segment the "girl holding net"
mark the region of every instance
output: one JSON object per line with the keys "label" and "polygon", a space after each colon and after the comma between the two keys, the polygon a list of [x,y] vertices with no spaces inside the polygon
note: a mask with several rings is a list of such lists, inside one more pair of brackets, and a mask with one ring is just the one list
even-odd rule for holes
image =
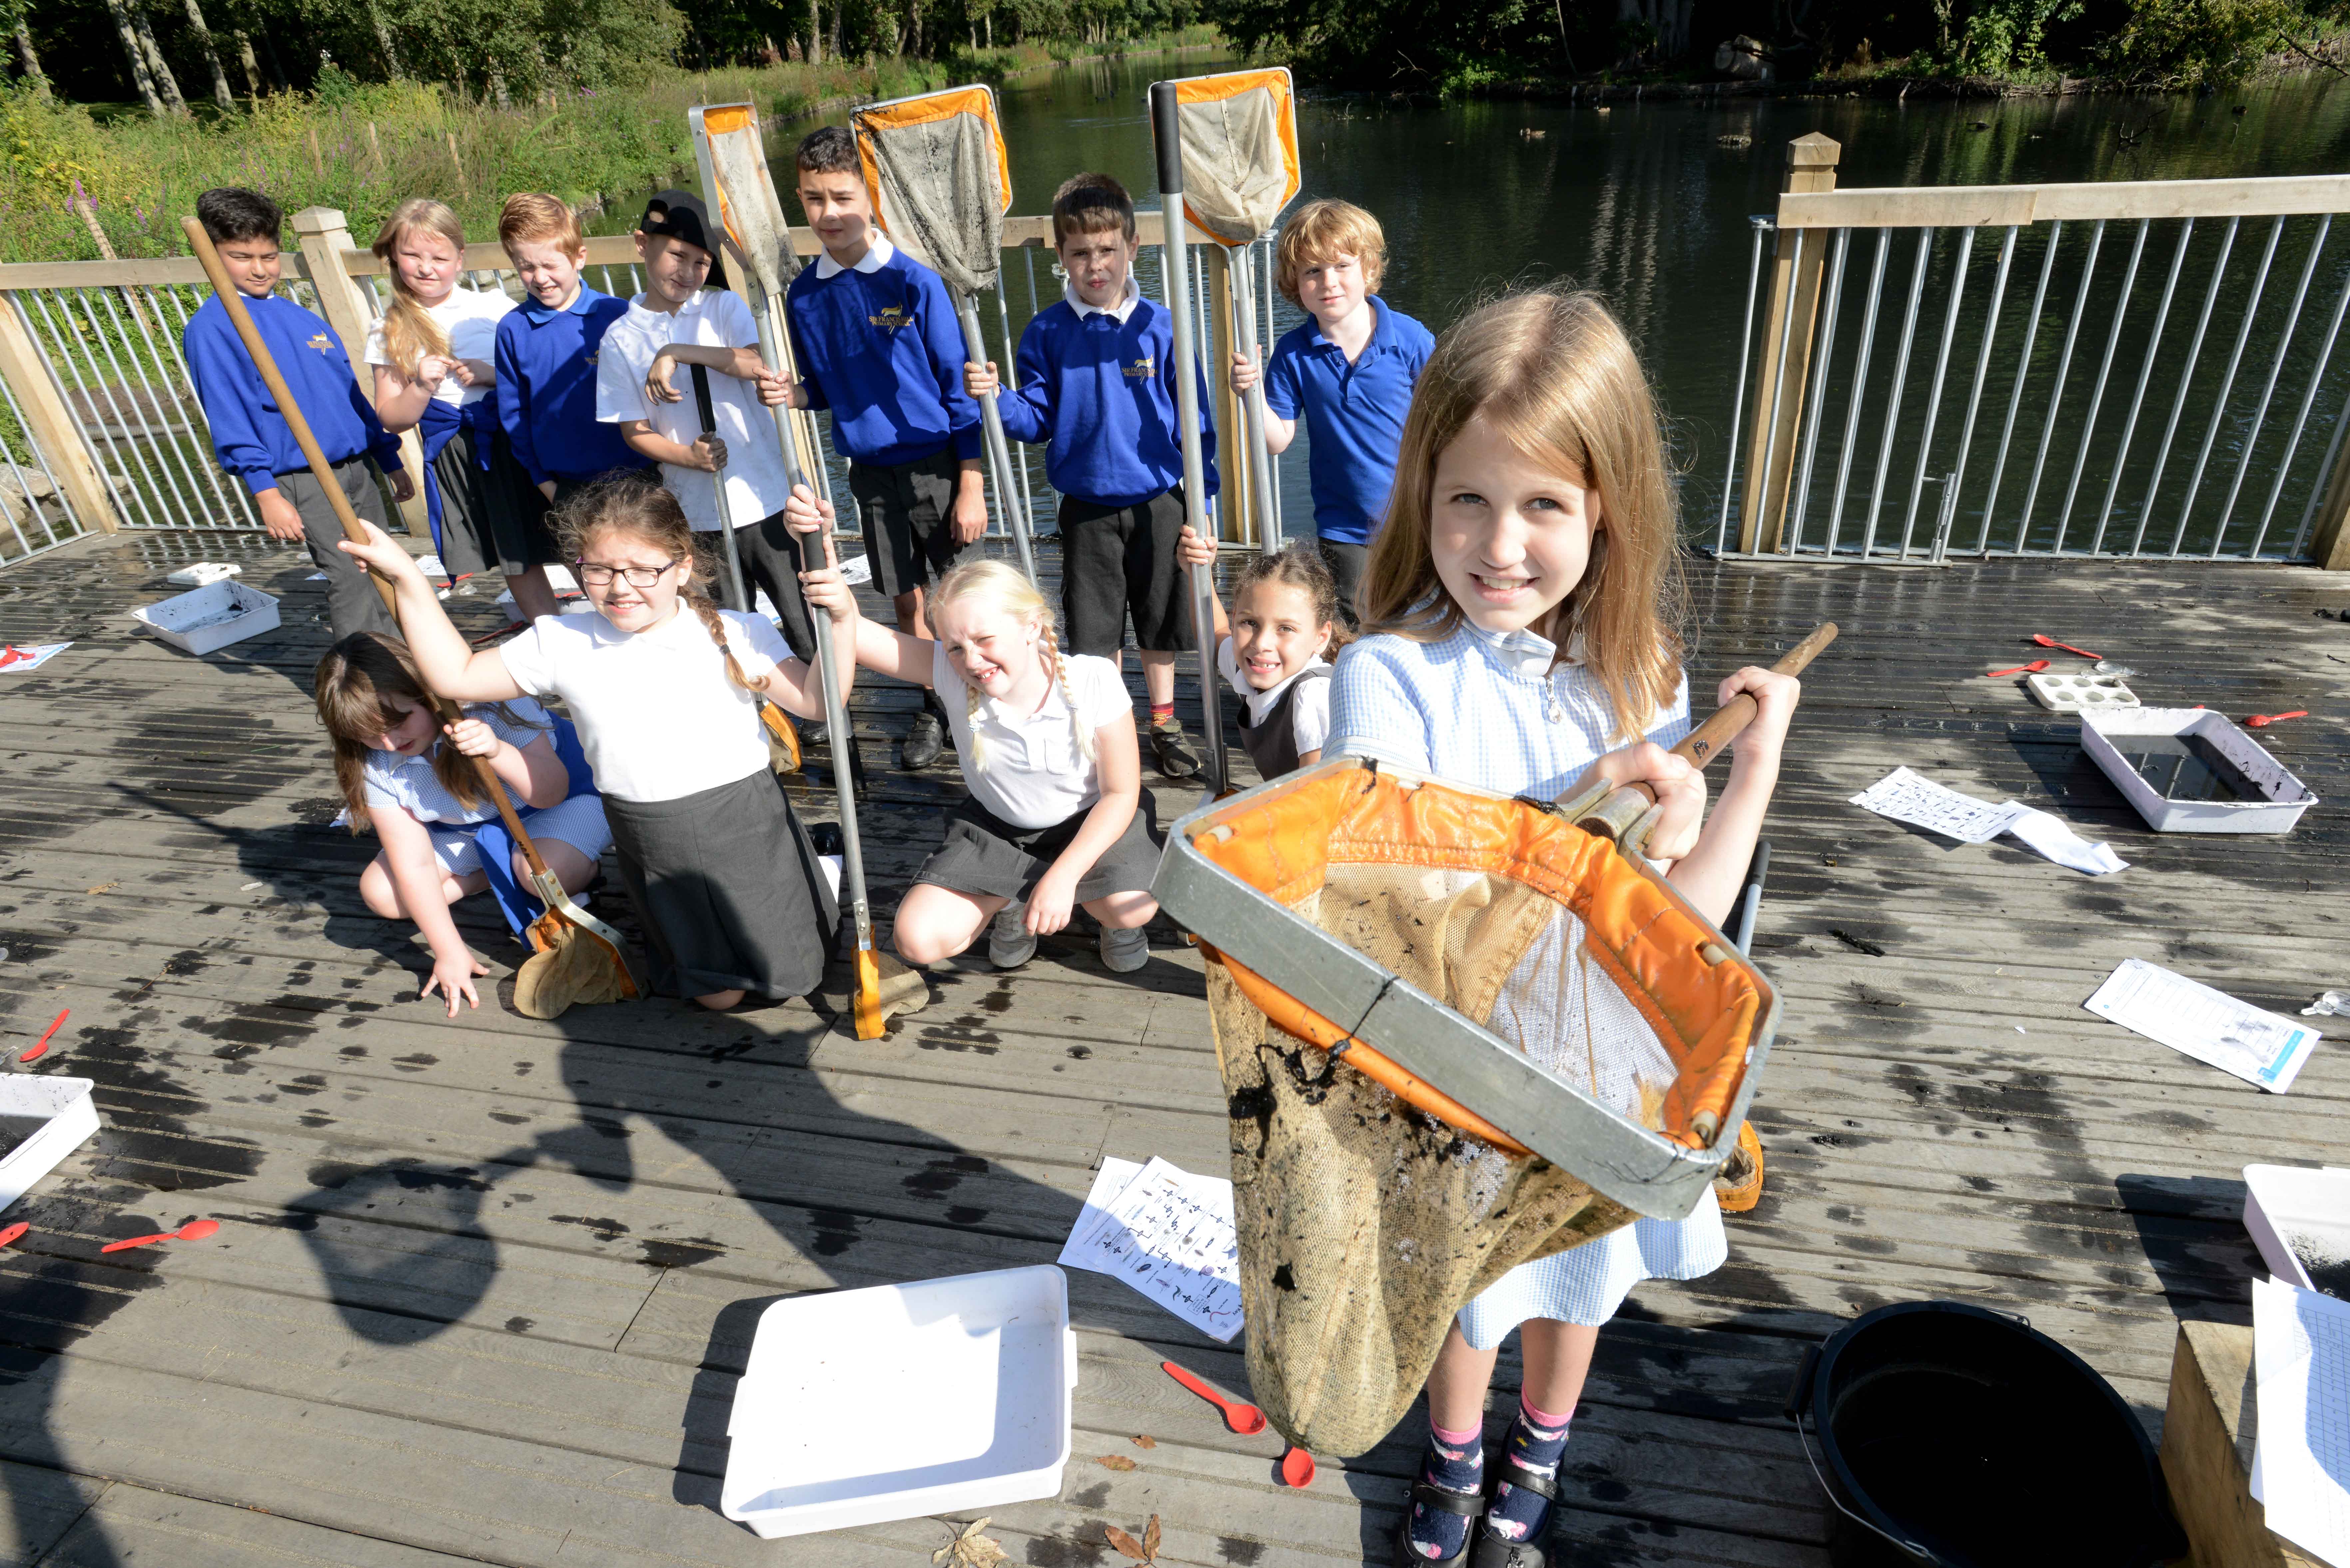
{"label": "girl holding net", "polygon": [[[1683,898],[1717,922],[1727,915],[1757,838],[1800,688],[1794,679],[1749,666],[1721,681],[1718,701],[1751,693],[1761,711],[1736,742],[1731,777],[1708,820],[1702,774],[1666,751],[1690,729],[1677,616],[1676,522],[1658,415],[1644,375],[1620,324],[1591,294],[1539,291],[1491,303],[1446,332],[1419,382],[1404,433],[1389,514],[1372,547],[1361,597],[1366,636],[1342,659],[1334,684],[1331,753],[1362,756],[1504,794],[1555,800],[1596,781],[1650,785],[1663,812],[1648,847]],[[1473,1555],[1475,1568],[1541,1568],[1560,1461],[1598,1332],[1640,1280],[1697,1278],[1727,1256],[1719,1208],[1710,1192],[1682,1221],[1642,1220],[1511,1271],[1459,1313],[1428,1381],[1430,1445],[1395,1557],[1399,1564],[1455,1563]],[[1489,1501],[1482,1438],[1487,1391],[1500,1345],[1520,1329],[1524,1372],[1521,1403]]]}

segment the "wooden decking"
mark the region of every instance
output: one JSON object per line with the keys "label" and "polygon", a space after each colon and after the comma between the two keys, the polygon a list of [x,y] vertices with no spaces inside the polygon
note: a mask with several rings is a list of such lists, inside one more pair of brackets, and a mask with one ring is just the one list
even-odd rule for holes
{"label": "wooden decking", "polygon": [[[306,690],[326,635],[307,561],[248,535],[88,541],[0,573],[0,639],[77,644],[33,676],[0,674],[0,1042],[11,1057],[70,1007],[44,1070],[95,1078],[104,1129],[6,1216],[34,1228],[0,1262],[0,1553],[25,1565],[923,1564],[949,1531],[924,1520],[768,1545],[716,1513],[730,1398],[757,1312],[779,1295],[1052,1260],[1104,1153],[1222,1169],[1226,1132],[1194,956],[1165,945],[1140,976],[1109,976],[1084,943],[1059,944],[1016,977],[969,964],[940,975],[931,1006],[869,1045],[800,1003],[715,1019],[663,1001],[532,1023],[496,1004],[452,1022],[414,1000],[418,948],[360,906],[353,878],[373,846],[328,826],[338,804]],[[1699,686],[1834,618],[1845,638],[1814,673],[1771,833],[1777,848],[1759,953],[1786,990],[1786,1024],[1756,1101],[1770,1170],[1762,1209],[1732,1225],[1730,1265],[1694,1284],[1645,1286],[1607,1334],[1571,1442],[1559,1539],[1575,1564],[1823,1564],[1824,1507],[1780,1404],[1803,1348],[1861,1309],[1944,1295],[2012,1307],[2084,1355],[2155,1424],[2177,1316],[2245,1317],[2253,1256],[2238,1221],[2247,1160],[2350,1161],[2350,1064],[2324,1044],[2289,1096],[2270,1096],[2085,1013],[2079,1004],[2119,959],[2140,955],[2284,1011],[2350,978],[2343,943],[2350,627],[2311,614],[2350,600],[2350,583],[2286,568],[2002,564],[1935,571],[1696,566]],[[989,1533],[1038,1568],[1118,1563],[1101,1527],[1165,1521],[1164,1563],[1288,1568],[1383,1559],[1413,1463],[1418,1427],[1295,1494],[1277,1483],[1275,1438],[1239,1438],[1156,1370],[1162,1355],[1243,1389],[1241,1359],[1102,1276],[1071,1274],[1082,1357],[1076,1449],[1060,1500],[998,1510]],[[2151,700],[2316,715],[2266,735],[2327,802],[2284,840],[2156,839],[2016,684],[1970,677],[2029,658],[2034,630],[2125,658]],[[2009,845],[1959,849],[1851,808],[1845,798],[1903,763],[1962,790],[2048,805],[2133,862],[2124,876],[2092,881]],[[285,595],[285,630],[199,661],[127,633],[175,564],[242,559],[248,581]],[[872,867],[884,912],[929,845],[954,776],[889,772],[904,694],[866,689]],[[225,1222],[212,1241],[99,1256],[102,1242],[207,1215]],[[502,976],[518,954],[484,910],[466,929]]]}

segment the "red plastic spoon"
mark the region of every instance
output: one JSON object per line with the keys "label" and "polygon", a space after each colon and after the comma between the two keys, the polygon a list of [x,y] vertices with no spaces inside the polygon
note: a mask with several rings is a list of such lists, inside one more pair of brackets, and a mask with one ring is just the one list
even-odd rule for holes
{"label": "red plastic spoon", "polygon": [[2249,716],[2246,722],[2247,726],[2256,728],[2264,727],[2281,722],[2308,716],[2308,711],[2292,711],[2272,714]]}
{"label": "red plastic spoon", "polygon": [[47,1053],[51,1040],[69,1014],[70,1009],[61,1011],[35,1045],[21,1054],[17,1060],[21,1063],[28,1063],[36,1060]]}
{"label": "red plastic spoon", "polygon": [[2037,659],[2018,667],[1996,671],[1987,672],[1984,678],[1997,678],[2043,671],[2051,666],[2048,659]]}
{"label": "red plastic spoon", "polygon": [[26,1222],[17,1222],[0,1231],[0,1249],[10,1246],[27,1233],[29,1227]]}
{"label": "red plastic spoon", "polygon": [[1222,1411],[1230,1429],[1237,1435],[1248,1436],[1262,1432],[1268,1424],[1263,1413],[1254,1406],[1228,1398],[1221,1395],[1194,1375],[1170,1361],[1164,1361],[1161,1368],[1186,1388],[1215,1406]]}
{"label": "red plastic spoon", "polygon": [[1302,1489],[1310,1485],[1315,1477],[1315,1465],[1311,1454],[1302,1449],[1292,1447],[1285,1452],[1279,1469],[1284,1483],[1295,1489]]}
{"label": "red plastic spoon", "polygon": [[220,1222],[211,1219],[199,1219],[189,1222],[174,1231],[140,1236],[110,1242],[100,1248],[106,1253],[173,1240],[198,1241],[208,1238],[219,1231]]}
{"label": "red plastic spoon", "polygon": [[2039,646],[2062,649],[2092,659],[2101,659],[2104,656],[2058,641],[2041,634],[2033,634],[2029,640]]}

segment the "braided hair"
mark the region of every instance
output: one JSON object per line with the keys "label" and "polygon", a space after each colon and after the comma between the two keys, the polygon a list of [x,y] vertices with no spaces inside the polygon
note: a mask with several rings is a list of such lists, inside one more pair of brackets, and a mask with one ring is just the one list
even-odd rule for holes
{"label": "braided hair", "polygon": [[671,558],[688,564],[680,589],[681,605],[698,618],[721,653],[728,678],[737,688],[757,694],[766,694],[772,677],[764,675],[754,681],[746,676],[729,641],[718,608],[706,587],[710,574],[693,531],[674,494],[646,475],[632,473],[595,483],[565,504],[553,519],[561,557],[578,562],[590,543],[608,534],[625,535]]}
{"label": "braided hair", "polygon": [[[1059,645],[1055,618],[1047,601],[1024,575],[1005,561],[976,560],[951,568],[941,581],[929,600],[933,619],[950,605],[969,598],[1018,618],[1038,624],[1042,647],[1069,711],[1074,738],[1080,755],[1090,764],[1098,762],[1094,734],[1083,721],[1069,677],[1067,660]],[[974,773],[983,771],[983,756],[978,720],[983,695],[978,685],[965,682],[967,728],[971,737],[970,765]]]}

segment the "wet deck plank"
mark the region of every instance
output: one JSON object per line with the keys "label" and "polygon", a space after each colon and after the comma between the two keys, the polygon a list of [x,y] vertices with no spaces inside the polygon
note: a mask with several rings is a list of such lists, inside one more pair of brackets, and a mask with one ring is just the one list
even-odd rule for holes
{"label": "wet deck plank", "polygon": [[[862,1045],[801,1003],[713,1020],[662,1002],[536,1023],[494,1005],[453,1023],[412,999],[420,948],[360,906],[352,881],[371,846],[328,826],[337,802],[304,688],[326,638],[306,560],[244,537],[166,535],[84,543],[0,573],[0,639],[78,644],[34,676],[0,676],[0,1044],[15,1052],[70,1007],[50,1069],[96,1078],[105,1130],[15,1210],[36,1232],[0,1260],[0,1560],[95,1568],[138,1563],[754,1563],[775,1552],[716,1514],[727,1409],[758,1310],[786,1294],[1052,1259],[1104,1152],[1220,1169],[1225,1133],[1195,957],[1167,947],[1131,981],[1066,941],[1016,978],[957,965],[889,1040]],[[2350,628],[2312,616],[2350,590],[2303,570],[2005,563],[1934,571],[1694,566],[1697,687],[1834,618],[1846,636],[1814,675],[1770,831],[1777,850],[1760,953],[1785,991],[1787,1021],[1754,1113],[1770,1151],[1768,1193],[1713,1277],[1643,1288],[1605,1336],[1571,1447],[1561,1538],[1581,1563],[1817,1568],[1825,1522],[1780,1399],[1805,1344],[1880,1303],[1941,1294],[2014,1308],[2082,1354],[2157,1422],[2176,1316],[2247,1316],[2240,1169],[2250,1159],[2350,1160],[2350,1067],[2324,1045],[2288,1096],[2266,1096],[2079,1010],[2122,957],[2145,956],[2281,1010],[2343,981],[2340,898],[2350,832],[2327,806],[2285,840],[2157,839],[2077,752],[2070,727],[1979,670],[2021,662],[2033,630],[2125,657],[2148,698],[2244,712],[2314,709],[2268,742],[2329,803],[2350,788]],[[1028,1564],[1109,1563],[1100,1527],[1165,1521],[1163,1562],[1274,1567],[1383,1559],[1415,1462],[1411,1429],[1295,1495],[1277,1486],[1274,1438],[1238,1439],[1155,1369],[1166,1355],[1242,1387],[1242,1360],[1098,1275],[1071,1275],[1082,1366],[1075,1456],[1060,1499],[998,1511],[993,1533]],[[1968,792],[2051,806],[2134,863],[2122,877],[2090,881],[2007,846],[1953,849],[1844,803],[1900,763]],[[234,559],[286,603],[284,630],[199,661],[129,635],[128,609],[166,595],[162,572],[193,558]],[[876,898],[886,911],[929,845],[955,775],[891,770],[907,695],[869,686],[858,694]],[[921,1520],[795,1542],[795,1563],[919,1563],[946,1532]],[[204,1214],[227,1222],[213,1242],[101,1257],[102,1241]],[[503,976],[516,953],[484,909],[460,923]],[[468,628],[495,624],[479,597],[454,601]],[[823,778],[799,798],[827,815]]]}

